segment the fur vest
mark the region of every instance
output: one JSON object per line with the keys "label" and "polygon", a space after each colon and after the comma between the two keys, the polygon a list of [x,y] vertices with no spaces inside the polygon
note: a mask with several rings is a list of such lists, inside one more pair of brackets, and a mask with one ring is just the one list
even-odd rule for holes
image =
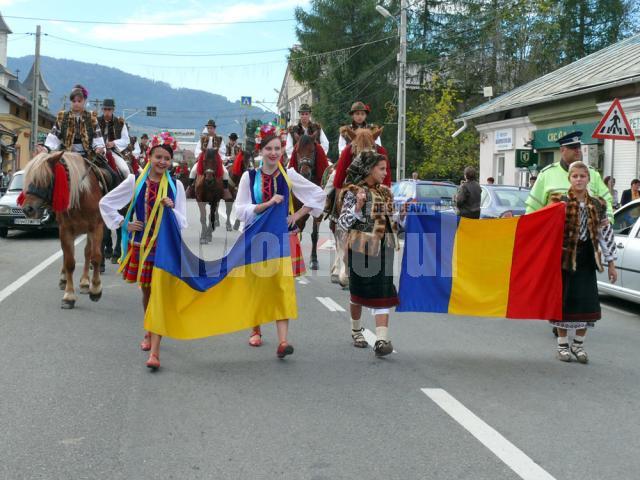
{"label": "fur vest", "polygon": [[[577,267],[576,261],[577,253],[577,247],[580,236],[580,203],[576,198],[571,188],[567,193],[567,195],[555,194],[550,197],[552,202],[557,202],[562,201],[566,203],[566,212],[563,242],[562,261],[562,268],[566,271],[575,272]],[[601,259],[601,252],[598,238],[600,223],[607,217],[606,208],[606,203],[602,198],[591,196],[587,193],[585,202],[588,214],[587,225],[589,239],[593,246],[596,265],[599,272],[604,271]]]}
{"label": "fur vest", "polygon": [[366,194],[366,199],[362,209],[364,220],[353,225],[348,233],[347,245],[353,251],[378,257],[382,245],[392,248],[398,248],[399,244],[397,240],[397,227],[391,218],[394,210],[393,201],[393,196],[390,189],[384,185],[371,186],[350,184],[341,192],[338,211],[341,211],[344,194],[348,191],[355,195],[363,188]]}
{"label": "fur vest", "polygon": [[[305,134],[305,130],[300,121],[298,124],[293,126],[289,127],[289,132],[292,136],[295,144],[296,144],[301,136]],[[317,139],[319,142],[319,138],[321,127],[319,123],[310,122],[307,131],[307,135],[312,136],[315,134],[317,135]]]}
{"label": "fur vest", "polygon": [[61,142],[63,149],[67,151],[71,151],[73,143],[79,143],[75,141],[77,137],[82,144],[85,152],[92,152],[92,143],[95,136],[96,129],[98,128],[97,113],[84,111],[81,114],[81,119],[79,123],[80,127],[80,131],[76,133],[76,128],[75,115],[70,111],[60,111],[57,116],[57,123],[59,132],[58,137]]}
{"label": "fur vest", "polygon": [[[200,140],[201,150],[202,152],[206,152],[208,146],[209,138],[212,138],[208,135],[202,135]],[[218,150],[222,142],[222,137],[220,136],[214,136],[213,139],[212,145],[214,150]]]}
{"label": "fur vest", "polygon": [[103,115],[98,117],[98,123],[100,127],[102,135],[105,140],[105,144],[107,142],[118,140],[121,138],[124,125],[124,118],[120,117],[112,117],[112,121],[108,124]]}

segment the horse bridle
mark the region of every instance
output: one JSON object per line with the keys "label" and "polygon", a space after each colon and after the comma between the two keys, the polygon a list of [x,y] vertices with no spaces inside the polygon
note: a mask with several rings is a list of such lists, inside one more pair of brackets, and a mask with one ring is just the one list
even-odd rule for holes
{"label": "horse bridle", "polygon": [[[50,184],[45,187],[39,187],[32,183],[28,185],[26,193],[35,197],[40,198],[45,206],[50,206],[53,198],[54,180],[52,180]],[[63,159],[58,160],[63,165],[67,178],[68,183],[69,181],[69,171],[67,166]]]}

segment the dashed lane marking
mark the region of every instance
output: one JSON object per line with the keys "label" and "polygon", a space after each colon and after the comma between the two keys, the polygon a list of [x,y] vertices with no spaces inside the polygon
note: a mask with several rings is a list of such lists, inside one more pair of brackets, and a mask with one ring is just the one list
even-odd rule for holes
{"label": "dashed lane marking", "polygon": [[326,308],[333,312],[345,312],[345,309],[340,305],[332,299],[329,297],[316,297],[316,299],[322,303]]}
{"label": "dashed lane marking", "polygon": [[446,391],[438,388],[422,388],[422,392],[426,395],[493,453],[523,480],[557,480],[498,432],[482,420]]}
{"label": "dashed lane marking", "polygon": [[[62,257],[63,253],[62,250],[59,250],[13,282],[9,285],[0,291],[0,303],[1,303],[12,294],[57,260]],[[75,240],[74,245],[76,246],[86,239],[86,235],[82,235]]]}

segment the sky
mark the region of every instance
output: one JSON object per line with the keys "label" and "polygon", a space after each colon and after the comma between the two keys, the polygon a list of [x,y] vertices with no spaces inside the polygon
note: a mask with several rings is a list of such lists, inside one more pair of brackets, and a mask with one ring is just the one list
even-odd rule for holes
{"label": "sky", "polygon": [[[251,96],[254,101],[263,101],[263,108],[276,110],[276,103],[286,68],[287,49],[296,43],[294,13],[295,7],[307,7],[310,0],[162,0],[140,1],[111,0],[104,2],[25,0],[0,0],[0,12],[14,34],[9,35],[8,56],[17,57],[34,54],[35,38],[24,33],[36,31],[37,24],[42,26],[41,55],[105,65],[178,87],[194,88],[225,96],[231,101],[239,100],[241,96]],[[61,22],[55,19],[126,23],[117,25]],[[11,17],[35,17],[55,20],[18,19]],[[101,49],[94,46],[129,51],[119,52]],[[139,25],[145,23],[187,25]],[[81,46],[73,41],[93,46]]]}

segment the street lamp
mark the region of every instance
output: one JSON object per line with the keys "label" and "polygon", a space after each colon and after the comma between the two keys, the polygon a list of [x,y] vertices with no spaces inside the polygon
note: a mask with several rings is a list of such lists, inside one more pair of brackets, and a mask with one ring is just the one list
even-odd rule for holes
{"label": "street lamp", "polygon": [[[405,176],[406,155],[406,62],[407,40],[407,0],[401,0],[401,4],[399,24],[399,33],[400,41],[398,57],[398,124],[397,147],[397,166],[396,177],[398,181],[402,180]],[[377,12],[386,18],[395,18],[387,9],[380,5],[375,6]]]}

